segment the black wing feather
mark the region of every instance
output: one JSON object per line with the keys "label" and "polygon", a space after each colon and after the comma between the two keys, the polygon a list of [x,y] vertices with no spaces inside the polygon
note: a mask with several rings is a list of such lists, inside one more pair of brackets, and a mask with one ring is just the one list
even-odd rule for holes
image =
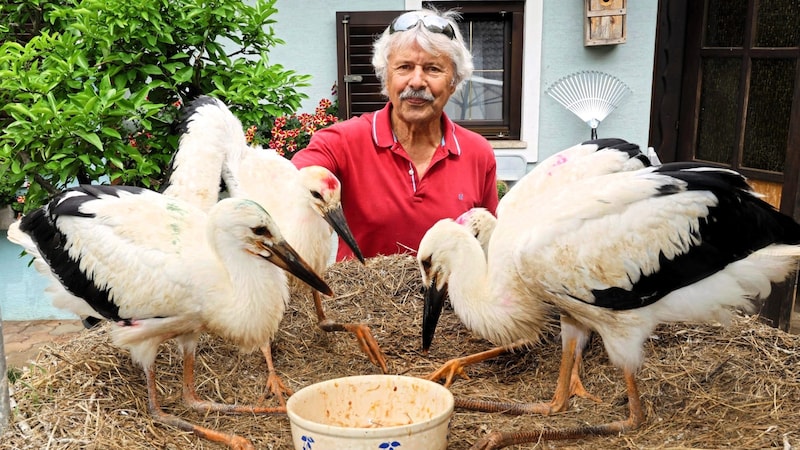
{"label": "black wing feather", "polygon": [[[68,236],[58,226],[59,217],[68,216],[92,218],[93,214],[84,213],[80,209],[81,205],[89,201],[95,200],[102,195],[110,195],[119,196],[119,192],[140,193],[145,189],[128,186],[82,185],[65,191],[52,199],[48,204],[25,215],[20,222],[20,230],[29,235],[36,244],[41,255],[46,261],[54,275],[71,294],[84,300],[96,311],[105,318],[116,321],[125,320],[119,316],[119,307],[110,300],[108,289],[99,287],[91,277],[80,269],[80,263],[69,254]],[[77,191],[84,195],[66,195]]]}
{"label": "black wing feather", "polygon": [[[735,172],[695,163],[669,163],[659,167],[655,171],[685,182],[685,189],[664,188],[660,195],[670,195],[689,190],[708,190],[717,198],[719,204],[709,209],[708,215],[701,219],[699,229],[693,233],[698,239],[698,244],[691,247],[687,253],[668,259],[663,253],[659,255],[660,268],[658,272],[641,277],[629,291],[618,287],[594,291],[595,305],[620,310],[639,308],[653,303],[673,291],[688,286],[721,270],[730,263],[743,259],[752,253],[771,244],[800,244],[800,225],[790,217],[783,214],[754,194],[743,176]],[[664,186],[675,186],[669,183]]]}

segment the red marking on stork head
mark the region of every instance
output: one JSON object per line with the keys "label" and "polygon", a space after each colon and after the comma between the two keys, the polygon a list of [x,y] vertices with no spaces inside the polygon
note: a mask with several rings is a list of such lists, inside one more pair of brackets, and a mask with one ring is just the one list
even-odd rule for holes
{"label": "red marking on stork head", "polygon": [[340,184],[339,180],[332,174],[330,174],[323,179],[323,183],[326,185],[329,190],[335,190],[339,188]]}
{"label": "red marking on stork head", "polygon": [[463,213],[457,218],[456,218],[455,222],[461,225],[467,224],[469,220],[473,213],[471,209]]}

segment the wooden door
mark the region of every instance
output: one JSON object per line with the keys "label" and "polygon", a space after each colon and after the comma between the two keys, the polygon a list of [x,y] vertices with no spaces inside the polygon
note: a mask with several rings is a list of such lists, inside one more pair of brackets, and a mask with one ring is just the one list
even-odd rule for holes
{"label": "wooden door", "polygon": [[[660,0],[654,73],[650,141],[664,161],[701,161],[735,169],[746,175],[756,190],[765,195],[767,200],[783,212],[800,221],[800,3],[796,0],[710,0],[694,1]],[[778,287],[765,306],[762,315],[778,327],[788,330],[796,289],[792,282]]]}

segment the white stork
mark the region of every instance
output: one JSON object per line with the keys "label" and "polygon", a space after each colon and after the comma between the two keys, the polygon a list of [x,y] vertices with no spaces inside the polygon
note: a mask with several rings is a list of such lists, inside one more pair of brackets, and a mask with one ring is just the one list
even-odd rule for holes
{"label": "white stork", "polygon": [[[525,207],[525,203],[532,195],[541,195],[548,190],[559,190],[568,189],[569,184],[578,180],[619,172],[635,170],[650,166],[652,160],[642,153],[639,146],[617,138],[606,138],[587,141],[556,153],[545,159],[523,178],[502,198],[498,207],[498,215],[505,210],[512,211],[519,207]],[[445,386],[450,386],[456,375],[468,378],[464,370],[466,366],[492,358],[504,353],[527,347],[531,343],[524,339],[508,345],[501,346],[482,352],[448,361],[427,377],[434,382],[445,377]],[[468,228],[479,242],[485,255],[488,255],[489,243],[495,228],[497,219],[485,208],[474,208],[457,217],[456,222]],[[601,400],[586,391],[580,378],[580,374],[583,349],[589,343],[590,332],[577,340],[569,393],[598,402]]]}
{"label": "white stork", "polygon": [[[782,282],[793,272],[800,254],[800,225],[759,198],[739,173],[692,163],[674,163],[621,172],[574,181],[564,190],[550,190],[523,200],[520,196],[514,209],[505,209],[499,216],[489,247],[488,262],[471,231],[449,219],[438,222],[423,236],[418,255],[426,291],[423,324],[423,350],[430,348],[446,289],[455,312],[467,327],[485,339],[503,345],[522,339],[537,340],[547,328],[553,312],[561,313],[562,364],[554,397],[550,403],[517,404],[459,401],[460,406],[487,411],[551,413],[568,409],[570,375],[578,342],[592,330],[600,334],[611,363],[622,369],[628,392],[629,416],[624,420],[565,432],[603,435],[637,428],[644,420],[635,375],[643,360],[643,344],[658,324],[672,322],[728,320],[734,308],[749,312],[771,291],[771,283]],[[499,448],[542,438],[539,432],[494,433],[476,443],[475,449]]]}
{"label": "white stork", "polygon": [[[265,408],[214,403],[199,399],[195,391],[193,369],[197,342],[201,332],[210,332],[236,344],[242,351],[251,351],[269,343],[276,333],[289,297],[286,270],[328,295],[332,293],[324,281],[305,263],[282,237],[279,229],[266,211],[256,203],[245,199],[226,199],[215,204],[207,214],[188,203],[144,189],[120,186],[82,186],[65,191],[41,208],[26,215],[9,228],[8,239],[22,247],[35,258],[36,267],[51,280],[48,290],[53,296],[55,305],[84,316],[100,317],[113,321],[112,337],[115,344],[130,350],[133,360],[143,367],[146,377],[150,411],[156,420],[236,448],[253,448],[248,439],[195,425],[163,412],[159,404],[155,382],[154,362],[160,343],[175,338],[184,354],[184,401],[195,409],[249,413],[280,413],[286,408]],[[271,383],[279,379],[268,356]]]}
{"label": "white stork", "polygon": [[[340,181],[327,169],[316,165],[298,170],[290,161],[271,150],[251,146],[247,144],[241,123],[221,100],[203,95],[189,104],[186,125],[178,153],[190,154],[207,152],[207,146],[213,146],[217,155],[224,155],[222,167],[217,167],[217,175],[214,180],[218,183],[220,171],[231,196],[253,199],[269,211],[283,232],[286,239],[317,273],[323,273],[330,261],[332,231],[336,232],[363,263],[364,259],[342,212]],[[358,323],[339,323],[326,317],[319,291],[312,290],[319,328],[327,332],[346,331],[354,334],[361,349],[385,374],[388,370],[385,357],[367,325]],[[218,164],[218,156],[206,159]]]}

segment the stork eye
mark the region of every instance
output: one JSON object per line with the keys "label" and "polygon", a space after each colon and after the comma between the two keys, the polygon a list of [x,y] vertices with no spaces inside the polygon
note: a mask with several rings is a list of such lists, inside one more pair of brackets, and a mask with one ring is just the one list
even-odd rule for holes
{"label": "stork eye", "polygon": [[269,233],[267,227],[263,226],[260,226],[252,228],[252,232],[257,235],[261,236],[268,235]]}
{"label": "stork eye", "polygon": [[323,200],[323,198],[321,194],[319,192],[315,191],[310,191],[310,192],[312,196],[313,197],[319,200]]}
{"label": "stork eye", "polygon": [[423,268],[426,272],[431,269],[432,263],[430,258],[425,258],[425,259],[421,261],[422,268]]}

